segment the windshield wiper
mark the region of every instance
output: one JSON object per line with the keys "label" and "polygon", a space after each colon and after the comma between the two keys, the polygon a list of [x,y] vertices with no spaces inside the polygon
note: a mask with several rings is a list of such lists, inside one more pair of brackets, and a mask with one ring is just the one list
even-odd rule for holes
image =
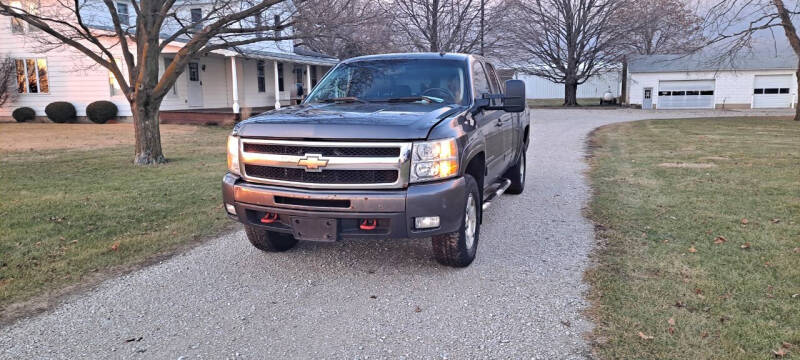
{"label": "windshield wiper", "polygon": [[395,98],[390,98],[385,101],[392,103],[393,102],[409,102],[426,101],[430,103],[441,103],[445,100],[440,98],[435,97],[422,95],[422,96],[401,97]]}
{"label": "windshield wiper", "polygon": [[338,97],[336,98],[331,98],[320,100],[320,101],[324,103],[343,102],[353,102],[368,103],[368,101],[361,99],[357,97]]}

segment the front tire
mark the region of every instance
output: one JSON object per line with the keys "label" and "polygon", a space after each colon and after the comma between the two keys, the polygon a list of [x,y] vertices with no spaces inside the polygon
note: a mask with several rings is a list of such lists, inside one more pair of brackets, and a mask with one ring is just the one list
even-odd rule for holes
{"label": "front tire", "polygon": [[267,252],[284,252],[294,247],[298,241],[292,235],[264,230],[253,226],[245,225],[245,231],[248,239],[252,245],[260,250]]}
{"label": "front tire", "polygon": [[432,245],[434,256],[438,262],[445,266],[458,267],[465,267],[470,265],[475,258],[480,234],[480,216],[482,201],[479,192],[477,183],[471,175],[463,175],[466,183],[464,217],[461,227],[458,231],[446,234],[436,235],[432,237]]}

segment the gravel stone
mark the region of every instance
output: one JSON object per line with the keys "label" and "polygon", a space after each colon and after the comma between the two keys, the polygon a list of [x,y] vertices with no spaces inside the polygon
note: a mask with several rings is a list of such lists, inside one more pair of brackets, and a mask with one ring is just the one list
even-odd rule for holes
{"label": "gravel stone", "polygon": [[[590,194],[584,175],[585,138],[592,129],[609,123],[649,118],[762,115],[776,112],[743,112],[534,109],[531,146],[529,150],[527,189],[522,196],[503,196],[486,212],[477,260],[467,269],[443,268],[432,259],[429,240],[358,241],[327,244],[302,242],[288,253],[266,254],[251,247],[241,230],[219,238],[163,262],[108,281],[88,292],[71,296],[50,311],[0,329],[0,358],[174,358],[374,358],[395,357],[418,358],[486,358],[581,359],[590,357],[590,349],[583,337],[593,326],[581,313],[588,305],[583,296],[588,287],[581,280],[594,244],[594,228],[581,214]],[[134,335],[142,341],[125,342]]]}

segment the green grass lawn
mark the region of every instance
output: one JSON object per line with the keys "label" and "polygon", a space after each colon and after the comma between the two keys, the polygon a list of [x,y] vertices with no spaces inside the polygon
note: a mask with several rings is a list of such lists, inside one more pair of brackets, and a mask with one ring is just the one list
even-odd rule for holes
{"label": "green grass lawn", "polygon": [[597,325],[593,335],[600,358],[764,359],[778,357],[800,357],[800,124],[785,118],[732,118],[720,119],[657,120],[618,124],[601,128],[592,135],[593,154],[590,173],[594,193],[589,214],[597,224],[601,245],[594,257],[596,264],[585,276],[591,285],[592,315]]}
{"label": "green grass lawn", "polygon": [[[232,224],[226,218],[221,206],[220,182],[225,169],[225,140],[231,129],[208,127],[199,127],[188,133],[164,138],[164,151],[170,163],[152,167],[137,167],[132,164],[133,150],[132,145],[119,145],[89,150],[57,150],[0,152],[0,275],[0,310],[12,303],[21,301],[80,282],[89,275],[148,261],[157,255],[168,253],[186,244],[220,232]],[[47,132],[40,132],[40,136],[57,136],[60,124],[52,124]]]}

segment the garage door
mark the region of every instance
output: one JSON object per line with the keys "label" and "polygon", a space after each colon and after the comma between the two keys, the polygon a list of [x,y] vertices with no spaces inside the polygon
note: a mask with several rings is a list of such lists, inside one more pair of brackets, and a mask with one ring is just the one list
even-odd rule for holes
{"label": "garage door", "polygon": [[790,107],[792,99],[792,95],[790,91],[792,83],[792,75],[772,75],[768,76],[755,76],[754,89],[753,108],[786,108]]}
{"label": "garage door", "polygon": [[660,109],[687,109],[714,108],[715,100],[714,102],[715,80],[698,80],[696,81],[660,81],[659,87],[657,107]]}

